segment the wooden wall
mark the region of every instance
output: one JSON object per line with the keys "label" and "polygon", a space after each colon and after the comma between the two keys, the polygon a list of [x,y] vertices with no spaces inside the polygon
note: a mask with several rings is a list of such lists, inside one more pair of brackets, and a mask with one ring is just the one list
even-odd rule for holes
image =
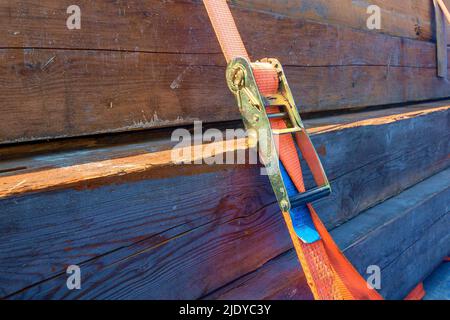
{"label": "wooden wall", "polygon": [[[200,0],[161,1],[151,0],[78,0],[82,13],[82,30],[66,29],[68,0],[0,0],[0,299],[112,299],[311,298],[269,184],[256,165],[175,165],[171,158],[172,128],[191,125],[196,119],[221,129],[241,127],[239,112],[224,80],[225,62],[203,6]],[[252,58],[278,57],[283,63],[297,101],[332,184],[333,196],[316,203],[316,209],[347,255],[362,273],[369,262],[381,264],[386,281],[382,293],[388,298],[402,298],[412,286],[423,278],[448,251],[449,206],[448,187],[450,109],[450,82],[437,76],[434,15],[432,2],[427,0],[296,0],[292,1],[230,0],[231,9]],[[83,291],[67,291],[65,268],[73,263],[83,267]],[[382,10],[382,30],[366,30],[367,5],[376,3]]]}

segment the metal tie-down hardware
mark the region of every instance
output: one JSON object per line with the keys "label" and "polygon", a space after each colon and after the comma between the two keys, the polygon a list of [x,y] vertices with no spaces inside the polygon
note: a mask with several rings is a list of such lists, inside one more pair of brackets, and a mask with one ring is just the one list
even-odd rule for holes
{"label": "metal tie-down hardware", "polygon": [[[279,85],[278,92],[265,96],[260,93],[253,71],[252,64],[245,58],[239,57],[234,59],[228,64],[226,77],[229,88],[235,96],[247,131],[256,134],[260,158],[266,169],[279,205],[282,211],[288,212],[293,208],[315,201],[331,194],[331,188],[320,160],[304,126],[295,103],[281,64],[275,59],[264,59],[258,62],[271,64],[277,71],[279,79]],[[296,134],[303,143],[299,147],[312,172],[318,187],[296,195],[289,197],[280,169],[279,158],[274,137],[286,134]],[[274,118],[281,118],[286,121],[287,129],[271,129],[270,120]],[[279,113],[267,113],[266,108],[275,106],[281,108]]]}

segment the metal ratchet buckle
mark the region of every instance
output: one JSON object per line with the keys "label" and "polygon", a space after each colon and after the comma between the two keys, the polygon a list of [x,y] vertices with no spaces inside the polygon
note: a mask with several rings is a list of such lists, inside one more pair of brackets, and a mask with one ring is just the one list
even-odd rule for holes
{"label": "metal ratchet buckle", "polygon": [[[261,161],[265,167],[281,210],[286,212],[303,205],[331,195],[331,188],[321,162],[301,119],[282,67],[279,61],[275,59],[262,59],[256,63],[269,63],[278,71],[279,88],[277,93],[265,97],[260,93],[254,75],[251,63],[245,58],[237,57],[228,64],[226,75],[228,86],[236,98],[247,131],[252,132],[256,135],[255,140],[259,145],[259,153]],[[294,134],[294,132],[297,136],[298,147],[312,173],[317,186],[305,192],[289,197],[280,169],[279,158],[274,139],[274,135]],[[287,128],[279,130],[271,128],[270,121],[274,118],[280,118],[285,120]],[[279,107],[281,112],[267,114],[266,107]]]}

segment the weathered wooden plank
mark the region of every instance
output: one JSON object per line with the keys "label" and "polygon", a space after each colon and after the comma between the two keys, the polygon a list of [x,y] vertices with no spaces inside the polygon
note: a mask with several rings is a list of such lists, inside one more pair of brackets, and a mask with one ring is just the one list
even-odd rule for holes
{"label": "weathered wooden plank", "polygon": [[447,27],[446,20],[442,11],[437,1],[433,0],[434,9],[435,13],[436,35],[437,57],[437,70],[438,76],[443,78],[447,78],[448,70],[448,60],[447,45],[448,41],[447,36]]}
{"label": "weathered wooden plank", "polygon": [[[434,39],[434,16],[433,9],[428,0],[388,0],[355,1],[349,0],[305,0],[283,1],[259,0],[238,0],[233,2],[237,6],[254,10],[258,10],[275,14],[321,22],[346,26],[362,30],[368,31],[367,24],[367,20],[369,16],[367,12],[368,7],[372,5],[378,6],[381,10],[381,30],[372,30],[372,32],[380,32],[396,36],[425,40],[430,40]],[[449,4],[448,0],[444,1]]]}
{"label": "weathered wooden plank", "polygon": [[[376,265],[381,268],[381,292],[387,299],[402,299],[435,267],[450,248],[448,229],[450,228],[450,189],[448,185],[450,169],[432,177],[397,196],[363,213],[353,220],[335,229],[332,233],[337,243],[363,276],[367,277],[366,272],[368,266]],[[298,290],[303,291],[304,282],[298,283],[295,279],[302,278],[295,252],[292,250],[276,258],[252,273],[237,280],[206,297],[208,299],[296,299]],[[279,272],[283,273],[283,277],[274,277]]]}
{"label": "weathered wooden plank", "polygon": [[[180,124],[190,124],[197,119],[206,122],[235,120],[240,118],[235,102],[226,87],[223,67],[219,67],[211,60],[196,56],[137,53],[44,50],[0,50],[0,93],[2,97],[2,125],[0,129],[0,142],[36,140],[45,138],[75,136],[97,133],[169,126]],[[351,108],[373,105],[446,97],[450,95],[450,86],[437,78],[434,68],[371,66],[293,67],[285,68],[303,112]]]}
{"label": "weathered wooden plank", "polygon": [[204,53],[219,52],[214,41],[205,41],[205,34],[212,35],[212,31],[208,22],[206,12],[201,1],[161,1],[155,0],[145,1],[131,0],[115,2],[100,0],[94,2],[87,0],[81,0],[76,3],[81,9],[82,17],[80,30],[67,30],[66,21],[69,16],[66,12],[67,8],[75,3],[65,0],[47,0],[39,1],[26,0],[22,1],[3,1],[0,5],[0,18],[2,47],[95,49],[182,53]]}
{"label": "weathered wooden plank", "polygon": [[[208,39],[205,35],[212,35],[211,28],[201,1],[159,1],[153,0],[144,2],[133,0],[122,2],[78,0],[77,5],[81,8],[82,16],[81,30],[67,30],[66,23],[68,16],[66,9],[74,3],[67,0],[44,0],[38,1],[23,0],[19,1],[3,1],[0,5],[0,35],[3,47],[66,48],[115,49],[135,51],[170,52],[219,52],[213,38]],[[428,0],[380,0],[355,2],[350,0],[300,0],[288,1],[244,0],[246,1],[231,1],[233,13],[236,17],[238,25],[245,35],[245,40],[252,39],[251,33],[244,32],[253,26],[242,18],[255,12],[264,12],[271,18],[289,17],[299,21],[306,20],[329,24],[339,25],[367,31],[367,8],[371,5],[378,5],[381,9],[382,29],[373,31],[403,37],[431,41],[434,37],[433,26],[434,16],[432,6]]]}
{"label": "weathered wooden plank", "polygon": [[[358,168],[367,166],[382,158],[386,163],[390,159],[397,159],[401,154],[426,149],[434,150],[425,154],[431,154],[438,159],[445,159],[448,145],[444,128],[449,126],[448,105],[446,101],[409,106],[407,112],[402,108],[357,113],[307,120],[305,123],[316,144],[330,178],[341,177]],[[55,146],[41,154],[23,159],[0,162],[0,198],[32,192],[60,189],[79,183],[92,183],[96,180],[126,175],[138,174],[150,170],[169,168],[176,164],[172,156],[172,149],[178,143],[167,138],[170,132],[165,131],[166,138],[162,138],[163,133],[135,135],[113,139],[107,144],[106,139],[88,139],[84,143],[78,140],[74,144],[75,148],[90,149],[80,152],[76,149],[72,152],[68,151],[55,154],[55,148],[61,148],[60,143],[54,142]],[[248,149],[246,138],[239,138],[232,144],[224,143],[220,152],[225,152]],[[36,145],[0,148],[0,153],[4,158],[18,150],[36,149]],[[417,127],[410,135],[405,134],[410,128],[403,128],[404,123],[398,120],[408,120],[410,127]],[[429,169],[433,167],[427,155],[425,162]],[[434,172],[441,170],[442,160],[436,160],[438,167]],[[427,136],[437,137],[434,143],[429,143]],[[414,166],[419,169],[420,160],[416,156]],[[380,130],[374,132],[371,126],[381,126]],[[408,168],[408,158],[403,160],[404,168]],[[373,143],[368,145],[364,143],[369,137]],[[201,158],[204,153],[200,152],[193,157]],[[42,170],[45,170],[46,179],[42,179]],[[427,116],[430,121],[424,121],[423,116]],[[212,145],[221,146],[221,141]],[[206,148],[210,144],[204,144],[202,148]],[[18,186],[17,181],[25,181]],[[341,135],[345,135],[344,144]],[[103,141],[103,145],[95,140]],[[393,180],[392,185],[397,185]],[[155,178],[162,175],[154,175]]]}
{"label": "weathered wooden plank", "polygon": [[[155,248],[178,237],[191,234],[198,229],[203,231],[202,239],[216,233],[218,227],[225,222],[239,219],[243,214],[250,214],[258,210],[272,200],[264,179],[260,179],[261,186],[254,189],[256,172],[234,169],[231,173],[222,167],[219,172],[200,175],[161,179],[151,179],[133,183],[113,185],[88,191],[71,190],[53,193],[46,196],[39,194],[28,197],[5,201],[0,205],[4,223],[1,228],[4,236],[9,235],[8,240],[2,244],[1,265],[4,272],[1,277],[2,296],[21,289],[37,281],[45,280],[49,274],[57,275],[69,264],[81,264],[103,254],[136,244],[142,243],[141,249],[145,251],[154,246]],[[153,264],[160,260],[161,267],[165,268],[164,257],[168,252],[161,250],[161,257],[148,263]],[[118,250],[126,256],[120,256],[119,260],[126,257],[131,250]],[[188,257],[190,252],[183,252],[180,247],[174,257],[181,253]],[[193,238],[189,237],[181,237],[191,244]],[[18,215],[11,214],[17,210],[23,213]],[[65,226],[63,230],[57,231],[58,226]],[[14,247],[6,245],[14,242]],[[237,203],[246,204],[238,207]],[[201,202],[202,211],[198,209]],[[35,214],[41,211],[44,215]],[[36,244],[30,246],[30,241]],[[167,294],[167,290],[160,288]],[[27,239],[23,238],[26,233]]]}
{"label": "weathered wooden plank", "polygon": [[[91,151],[87,155],[100,153],[106,156],[99,155],[86,161],[104,160],[111,157],[110,149],[112,148],[124,157],[140,152],[130,151],[140,148],[141,152],[169,150],[174,146],[174,142],[168,142],[168,131],[172,132],[172,128],[165,128],[138,132],[127,132],[119,134],[46,141],[45,143],[31,143],[4,145],[0,146],[0,170],[8,170],[8,166],[13,167],[39,167],[36,156],[47,154],[55,154],[76,151],[81,149]],[[342,113],[337,117],[324,117],[304,120],[304,122],[310,133],[314,134],[327,132],[341,128],[349,128],[356,125],[367,125],[382,124],[397,121],[404,116],[411,118],[446,109],[449,101],[440,101],[432,103],[412,104],[408,106],[408,113],[402,107],[374,110],[367,112]],[[234,122],[207,124],[202,125],[204,130],[212,128],[223,130],[234,128],[243,128],[242,119]],[[29,158],[26,163],[20,160],[16,161],[11,160]],[[79,154],[73,158],[79,160]],[[151,141],[151,149],[147,147]],[[187,127],[192,132],[192,127]],[[76,164],[76,161],[70,163]]]}
{"label": "weathered wooden plank", "polygon": [[432,273],[424,282],[424,286],[426,293],[424,300],[450,300],[450,263],[444,262],[441,266]]}
{"label": "weathered wooden plank", "polygon": [[[66,292],[65,287],[39,286],[23,294],[32,297],[80,297],[138,298],[147,297],[190,298],[199,297],[249,272],[290,248],[290,242],[266,178],[259,176],[259,168],[212,166],[214,167],[170,166],[165,169],[158,165],[140,168],[137,160],[136,172],[122,171],[119,165],[115,174],[111,174],[108,168],[97,168],[110,177],[102,181],[89,178],[90,171],[83,167],[73,172],[87,176],[85,180],[67,189],[4,199],[0,203],[2,217],[1,234],[5,239],[0,247],[1,288],[5,288],[1,295],[7,295],[52,277],[60,280],[65,277],[64,269],[67,264],[82,264],[85,276],[85,287],[93,289],[82,293]],[[348,115],[341,121],[310,120],[316,124],[314,140],[333,131],[340,138],[318,145],[325,163],[333,163],[331,156],[360,158],[348,162],[349,166],[330,166],[330,177],[336,193],[346,195],[339,186],[341,177],[346,177],[345,190],[351,185],[361,189],[357,193],[368,194],[370,189],[375,195],[373,202],[354,201],[358,208],[353,214],[398,192],[448,164],[448,145],[439,152],[430,152],[426,149],[399,149],[398,157],[386,158],[389,152],[378,145],[399,142],[404,137],[413,136],[419,145],[427,141],[435,146],[447,141],[445,130],[448,126],[448,108],[434,108],[434,112],[418,108],[408,116],[402,113],[380,116],[381,110],[353,116]],[[61,175],[70,170],[75,161],[63,152],[52,162],[50,156],[34,157],[37,165],[21,176],[18,172],[2,174],[4,182],[17,174],[15,184],[3,185],[2,190],[25,187],[34,174],[42,177],[59,166]],[[357,136],[364,137],[361,132],[376,138],[375,132],[384,132],[385,140],[374,139],[373,148],[361,153],[356,152],[361,146],[346,139]],[[410,177],[392,188],[382,180],[389,175],[398,176],[399,172]],[[330,214],[324,218],[328,224],[335,225],[335,220],[344,221],[350,216],[338,209],[339,220]],[[115,288],[103,283],[115,273],[121,277]],[[144,275],[145,280],[138,289],[132,284],[137,274]],[[350,175],[355,168],[365,168],[361,174]],[[122,158],[126,156],[126,149],[116,153]],[[360,184],[366,178],[377,183]],[[348,208],[352,208],[348,201],[339,201]],[[141,152],[146,148],[141,144],[135,148]],[[168,285],[181,284],[177,291]],[[93,158],[103,158],[102,152],[98,152]],[[185,284],[190,290],[179,290]],[[81,165],[89,159],[81,157]],[[21,193],[34,191],[22,188]],[[41,191],[59,189],[55,186]],[[415,167],[418,162],[428,165]],[[31,238],[36,245],[30,247]],[[354,146],[352,150],[343,146]],[[404,158],[411,159],[402,164]],[[416,117],[423,121],[414,122]],[[442,128],[436,132],[433,127]]]}
{"label": "weathered wooden plank", "polygon": [[[268,241],[259,237],[257,241],[248,246],[239,245],[236,241],[236,225],[233,231],[219,222],[215,225],[220,229],[220,236],[229,235],[228,241],[224,242],[215,237],[207,243],[199,242],[200,237],[195,237],[195,246],[188,245],[183,239],[176,245],[171,241],[170,250],[162,254],[152,255],[146,244],[139,243],[140,251],[135,255],[125,255],[117,251],[108,257],[102,257],[97,261],[92,261],[82,266],[85,281],[92,290],[81,292],[68,292],[65,288],[65,275],[49,280],[45,285],[41,284],[19,294],[14,298],[34,298],[51,297],[91,299],[95,298],[122,299],[141,297],[152,298],[170,298],[191,297],[192,291],[199,286],[204,287],[208,285],[198,283],[198,279],[204,279],[206,274],[213,273],[215,277],[221,277],[230,267],[237,268],[237,264],[232,264],[217,252],[223,245],[238,245],[240,254],[238,258],[241,263],[250,257],[259,255],[262,247],[268,245]],[[426,197],[415,197],[417,206],[405,212],[392,211],[385,215],[385,208],[380,211],[381,218],[370,217],[371,223],[377,222],[379,227],[369,234],[373,242],[369,242],[368,236],[360,236],[355,243],[349,237],[339,240],[344,246],[350,246],[345,250],[349,258],[358,257],[358,250],[371,249],[370,253],[377,252],[372,244],[381,242],[386,237],[394,242],[385,249],[381,246],[377,248],[384,254],[382,258],[389,266],[381,265],[384,290],[387,286],[391,290],[400,284],[395,293],[406,295],[407,291],[402,292],[405,285],[410,285],[418,279],[411,279],[405,282],[403,276],[398,278],[403,282],[394,284],[392,280],[405,266],[410,265],[411,254],[416,254],[415,264],[424,268],[417,268],[419,273],[430,267],[430,261],[440,261],[443,254],[448,248],[448,234],[449,214],[444,212],[448,207],[449,191],[443,176],[439,177],[440,186],[433,182],[431,189],[429,185],[423,190],[419,190],[419,194]],[[422,231],[427,244],[436,240],[438,246],[423,260],[424,245],[408,232],[402,233],[395,224],[401,224],[404,231],[410,231],[414,234],[418,230]],[[194,269],[200,278],[192,280],[192,275],[178,271],[180,263],[183,268]],[[186,255],[189,250],[196,250],[196,259],[186,262]],[[209,259],[214,259],[216,264],[206,265],[204,260],[209,250]],[[370,263],[380,263],[380,254],[377,254]],[[353,235],[361,232],[368,227],[367,223],[353,233]],[[397,262],[397,257],[401,263],[392,273],[391,266]],[[167,288],[167,283],[176,282],[175,288]],[[207,228],[202,230],[197,236],[212,231]],[[254,233],[246,236],[253,239],[258,233]],[[420,249],[413,250],[417,244],[422,244]],[[176,262],[168,263],[173,255]],[[249,220],[245,219],[239,222],[246,224]],[[180,285],[190,289],[182,291]],[[435,191],[443,186],[445,190]],[[394,224],[396,232],[391,232]],[[134,285],[137,277],[139,285]],[[407,252],[407,260],[403,257]],[[360,269],[362,264],[357,262]],[[136,264],[140,258],[141,263]],[[398,238],[398,244],[394,241]]]}
{"label": "weathered wooden plank", "polygon": [[[374,131],[372,125],[377,125],[378,119],[368,120],[354,131],[350,129],[351,125],[346,130],[342,130],[337,134],[324,134],[316,136],[314,141],[318,148],[325,167],[330,172],[339,172],[343,173],[332,177],[333,181],[333,186],[337,191],[328,199],[317,202],[316,207],[323,219],[329,227],[342,223],[375,204],[400,192],[411,185],[412,181],[418,182],[443,169],[450,164],[447,159],[450,149],[450,144],[444,128],[450,128],[450,118],[442,114],[441,119],[437,114],[435,119],[426,119],[419,117],[413,117],[406,123],[402,121],[392,122],[390,126],[384,128],[379,126]],[[425,136],[429,134],[435,135],[434,141],[430,142]],[[342,145],[338,141],[345,138],[346,142]]]}
{"label": "weathered wooden plank", "polygon": [[314,298],[307,284],[305,276],[297,259],[298,259],[294,250],[290,250],[271,260],[258,269],[254,271],[211,293],[201,298],[207,300],[281,300],[313,300]]}
{"label": "weathered wooden plank", "polygon": [[[405,297],[404,293],[409,292],[419,283],[423,281],[440,263],[449,250],[450,237],[448,232],[450,224],[450,214],[448,210],[446,216],[435,222],[435,226],[429,231],[434,234],[426,234],[422,240],[415,243],[401,254],[397,260],[389,266],[384,269],[385,276],[384,281],[388,283],[397,283],[399,287],[390,286],[386,286],[381,289],[384,295],[393,299],[402,299]],[[422,266],[422,269],[417,269],[409,262],[417,260]],[[400,274],[394,275],[391,270],[401,270]],[[447,193],[447,199],[450,197]]]}
{"label": "weathered wooden plank", "polygon": [[[389,299],[402,299],[437,266],[450,250],[450,235],[448,231],[450,227],[450,187],[448,183],[450,175],[450,169],[447,169],[403,192],[398,196],[368,210],[366,215],[361,215],[350,221],[348,231],[344,232],[342,228],[334,233],[335,240],[340,242],[350,260],[361,273],[365,272],[368,265],[377,265],[381,267],[382,285],[380,292]],[[357,244],[348,242],[350,230],[359,237]],[[379,228],[373,229],[369,221],[378,221]],[[416,266],[410,263],[414,260]],[[369,259],[371,255],[376,258]],[[376,250],[378,246],[382,249]],[[370,237],[374,237],[371,242]]]}
{"label": "weathered wooden plank", "polygon": [[[191,299],[202,296],[221,285],[249,271],[249,265],[257,266],[268,260],[273,253],[280,254],[285,248],[280,250],[282,240],[257,235],[260,232],[280,235],[284,230],[282,226],[276,223],[278,219],[277,210],[268,210],[259,211],[252,215],[246,212],[247,216],[237,215],[233,218],[222,219],[219,212],[217,220],[194,229],[190,232],[185,233],[188,237],[176,234],[172,237],[167,237],[167,232],[160,235],[165,241],[155,239],[140,242],[126,250],[118,250],[101,258],[80,264],[84,274],[83,278],[86,290],[77,292],[68,292],[63,282],[66,277],[62,274],[49,281],[13,296],[11,298],[29,297],[35,299],[39,297],[74,299],[143,299]],[[255,243],[252,247],[243,244],[243,239]],[[231,258],[228,251],[232,248],[235,258]],[[121,275],[120,279],[114,278],[117,273]],[[138,281],[138,285],[132,285]],[[270,252],[266,251],[270,247]]]}
{"label": "weathered wooden plank", "polygon": [[[78,31],[68,31],[65,26],[65,18],[62,23],[53,24],[57,12],[65,11],[67,7],[63,1],[45,0],[33,5],[25,4],[20,1],[8,3],[0,12],[5,15],[1,21],[7,25],[0,32],[6,32],[5,38],[11,35],[20,40],[10,45],[5,44],[0,48],[45,49],[69,49],[99,51],[121,51],[133,53],[141,52],[169,54],[217,54],[223,65],[220,48],[201,2],[181,1],[168,2],[152,1],[149,5],[131,0],[126,14],[121,18],[134,20],[108,26],[115,19],[108,15],[116,16],[123,12],[122,4],[102,1],[90,2],[82,6],[87,10],[93,6],[93,13],[84,13],[84,19],[93,19],[92,23]],[[326,24],[256,11],[237,9],[235,15],[237,23],[242,25],[240,31],[252,57],[256,59],[268,56],[276,56],[288,65],[313,66],[356,64],[406,66],[430,66],[435,65],[434,57],[427,55],[434,51],[433,43],[388,36],[381,34],[364,32],[343,26]],[[144,26],[140,26],[138,17],[147,13],[146,6],[152,9],[152,19],[158,19],[153,23],[144,20]],[[37,25],[27,27],[25,22],[27,15],[35,16]],[[42,25],[42,19],[36,19],[40,14],[44,15],[46,23]],[[273,46],[274,38],[279,43],[290,44]],[[18,22],[7,21],[14,15]],[[35,40],[26,40],[30,33],[37,33],[29,37]],[[52,30],[57,30],[56,34],[52,35]],[[15,9],[8,6],[20,6]],[[19,30],[26,27],[24,31]]]}
{"label": "weathered wooden plank", "polygon": [[[1,28],[10,37],[19,37],[14,48],[0,48],[0,93],[3,98],[0,143],[35,140],[170,126],[191,123],[195,120],[210,122],[240,119],[235,103],[225,84],[224,75],[224,60],[200,2],[156,2],[150,11],[146,10],[143,3],[133,2],[125,12],[121,5],[103,1],[86,3],[86,25],[79,31],[69,32],[59,25],[59,12],[66,7],[66,3],[47,0],[31,5],[27,2],[7,2],[1,10],[6,17],[0,21],[13,20],[10,27]],[[243,24],[242,33],[249,50],[255,58],[274,55],[283,62],[302,112],[333,110],[450,97],[450,85],[435,77],[436,59],[435,45],[431,42],[417,41],[302,20],[237,8],[236,17]],[[101,19],[113,20],[111,15],[121,14],[128,19],[140,21],[141,14],[151,12],[151,16],[144,27],[126,20],[118,25],[118,33],[111,39],[111,27]],[[23,20],[30,16],[41,24],[22,31]],[[128,39],[120,29],[126,27],[132,33]],[[181,12],[192,12],[187,19],[179,19]],[[273,46],[274,40],[290,45]],[[160,30],[150,23],[154,18],[156,25],[166,29]],[[41,23],[40,15],[44,15],[46,23]],[[145,48],[134,48],[142,43]],[[143,27],[143,33],[134,34]],[[155,40],[162,34],[164,39]],[[43,37],[40,30],[46,30]],[[147,43],[155,47],[145,47]]]}

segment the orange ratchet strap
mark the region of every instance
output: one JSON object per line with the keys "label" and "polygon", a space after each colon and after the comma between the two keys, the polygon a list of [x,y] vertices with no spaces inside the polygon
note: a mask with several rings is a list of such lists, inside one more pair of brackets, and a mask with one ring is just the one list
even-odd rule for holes
{"label": "orange ratchet strap", "polygon": [[[331,191],[328,181],[316,152],[302,122],[280,63],[275,59],[265,59],[251,63],[229,8],[226,0],[203,0],[228,65],[227,72],[227,83],[237,100],[245,126],[249,131],[253,130],[256,134],[261,161],[265,166],[304,272],[315,299],[324,300],[381,300],[382,298],[376,290],[368,288],[367,283],[346,258],[335,243],[311,205],[312,202],[328,195]],[[318,186],[310,190],[305,189],[299,153],[308,165]]]}

